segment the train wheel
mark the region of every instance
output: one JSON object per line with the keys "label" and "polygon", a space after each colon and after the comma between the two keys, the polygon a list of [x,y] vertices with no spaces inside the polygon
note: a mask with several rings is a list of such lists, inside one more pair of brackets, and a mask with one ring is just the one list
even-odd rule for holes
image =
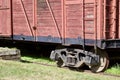
{"label": "train wheel", "polygon": [[91,71],[95,73],[97,72],[101,72],[105,71],[108,67],[109,63],[108,55],[105,51],[98,49],[97,51],[97,55],[101,56],[100,57],[100,63],[98,65],[90,66]]}
{"label": "train wheel", "polygon": [[57,62],[57,66],[59,67],[63,67],[64,62],[63,61],[60,57]]}

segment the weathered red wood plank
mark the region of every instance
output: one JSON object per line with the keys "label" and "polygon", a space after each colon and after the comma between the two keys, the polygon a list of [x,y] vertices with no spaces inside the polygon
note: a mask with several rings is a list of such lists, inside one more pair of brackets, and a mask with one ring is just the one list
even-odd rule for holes
{"label": "weathered red wood plank", "polygon": [[11,11],[10,0],[0,0],[0,36],[6,36],[10,37],[11,35]]}

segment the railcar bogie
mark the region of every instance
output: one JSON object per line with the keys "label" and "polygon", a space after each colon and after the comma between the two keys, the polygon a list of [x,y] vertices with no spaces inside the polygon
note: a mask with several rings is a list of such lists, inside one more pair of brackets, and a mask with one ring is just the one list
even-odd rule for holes
{"label": "railcar bogie", "polygon": [[67,48],[63,48],[65,49],[57,49],[51,52],[51,54],[50,58],[55,61],[57,61],[57,65],[60,67],[66,67],[64,66],[70,67],[79,68],[83,66],[84,64],[88,66],[91,70],[93,72],[99,72],[103,71],[108,68],[109,62],[108,56],[106,52],[105,51],[98,48],[97,51],[97,53],[94,52],[96,51],[85,51],[81,49]]}

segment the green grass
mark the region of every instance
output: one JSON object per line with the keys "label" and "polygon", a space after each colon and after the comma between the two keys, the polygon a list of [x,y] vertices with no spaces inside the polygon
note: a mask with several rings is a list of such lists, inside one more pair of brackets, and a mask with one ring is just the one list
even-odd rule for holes
{"label": "green grass", "polygon": [[[55,62],[50,60],[51,59],[45,58],[39,58],[27,57],[23,57],[20,59],[27,61],[35,62],[40,63],[51,65],[56,65],[56,63]],[[116,75],[120,76],[120,65],[119,64],[115,64],[117,65],[113,66],[105,71],[105,73],[109,74]]]}
{"label": "green grass", "polygon": [[25,57],[21,57],[21,60],[26,61],[39,63],[52,65],[56,65],[57,64],[53,61],[47,58],[41,58],[31,57],[27,57],[23,56]]}
{"label": "green grass", "polygon": [[[27,57],[23,57],[20,59],[27,61],[35,62],[40,63],[51,65],[56,65],[56,63],[55,62],[50,60],[51,59],[45,58],[39,58]],[[117,65],[113,66],[105,71],[105,73],[110,74],[116,75],[120,76],[120,65],[119,64],[115,64]]]}
{"label": "green grass", "polygon": [[120,77],[120,64],[116,64],[115,66],[111,67],[111,68],[106,70],[106,73],[115,75],[119,75]]}
{"label": "green grass", "polygon": [[[6,61],[0,60],[0,80],[120,80],[120,78],[117,77],[107,76],[97,74],[93,74],[80,72],[73,71],[66,69],[50,66],[44,66],[39,64],[27,63],[18,62],[12,61]],[[46,61],[47,60],[44,60],[48,63],[50,61],[48,60]],[[33,60],[35,61],[39,61],[38,58],[37,60]],[[21,57],[24,59],[25,59],[25,57]],[[26,58],[29,59],[31,58]],[[51,60],[50,63],[51,65]]]}

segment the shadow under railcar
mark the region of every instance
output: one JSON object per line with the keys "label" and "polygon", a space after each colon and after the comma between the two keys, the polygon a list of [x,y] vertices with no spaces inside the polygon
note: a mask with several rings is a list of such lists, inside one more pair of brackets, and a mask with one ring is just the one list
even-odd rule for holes
{"label": "shadow under railcar", "polygon": [[38,43],[28,42],[19,41],[5,40],[0,40],[1,44],[0,43],[0,47],[7,47],[12,48],[16,48],[20,49],[22,57],[23,56],[34,57],[38,58],[42,57],[49,58],[51,51],[55,49],[56,46],[51,44],[47,45],[47,44]]}

